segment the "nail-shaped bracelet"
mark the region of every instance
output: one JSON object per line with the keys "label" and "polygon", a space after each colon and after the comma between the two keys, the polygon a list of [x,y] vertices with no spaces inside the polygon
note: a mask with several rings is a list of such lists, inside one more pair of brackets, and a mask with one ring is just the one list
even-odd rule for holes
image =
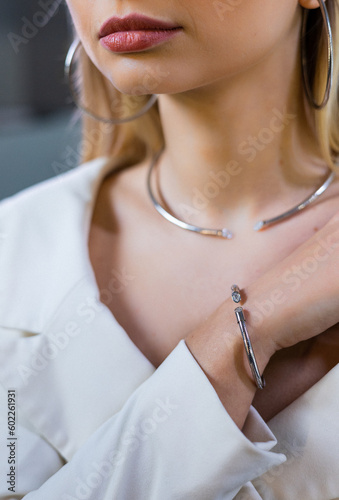
{"label": "nail-shaped bracelet", "polygon": [[[235,309],[235,313],[244,343],[245,349],[251,370],[256,384],[259,389],[263,389],[265,386],[265,379],[260,374],[250,339],[248,333],[246,326],[246,321],[244,315],[243,308],[239,306]],[[241,296],[239,288],[237,285],[232,285],[232,298],[234,302],[239,303],[241,300]]]}

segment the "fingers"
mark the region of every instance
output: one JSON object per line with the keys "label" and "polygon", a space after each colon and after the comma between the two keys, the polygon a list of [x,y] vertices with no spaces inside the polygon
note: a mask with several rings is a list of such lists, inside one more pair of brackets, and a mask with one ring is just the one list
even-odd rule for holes
{"label": "fingers", "polygon": [[270,340],[276,345],[276,350],[290,346],[319,334],[339,321],[339,214],[336,214],[324,227],[277,265],[262,276],[246,290],[248,298],[245,305],[248,309],[247,317],[251,327],[264,335],[269,335]]}

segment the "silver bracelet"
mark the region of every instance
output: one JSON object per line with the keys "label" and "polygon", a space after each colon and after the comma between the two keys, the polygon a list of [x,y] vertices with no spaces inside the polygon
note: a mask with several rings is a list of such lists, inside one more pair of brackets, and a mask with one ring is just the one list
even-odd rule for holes
{"label": "silver bracelet", "polygon": [[[249,363],[252,373],[254,379],[258,388],[262,390],[265,386],[265,379],[260,374],[254,353],[250,339],[247,330],[246,325],[246,321],[244,315],[243,308],[239,306],[235,309],[235,313],[244,343],[245,349]],[[237,285],[232,285],[232,298],[234,302],[239,303],[241,300],[241,296],[239,288]]]}

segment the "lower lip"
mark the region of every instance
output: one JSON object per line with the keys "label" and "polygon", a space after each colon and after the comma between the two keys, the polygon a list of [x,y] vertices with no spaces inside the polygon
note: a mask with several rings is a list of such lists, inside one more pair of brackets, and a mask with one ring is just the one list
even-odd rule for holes
{"label": "lower lip", "polygon": [[149,30],[131,31],[117,32],[106,36],[100,39],[100,43],[107,49],[113,52],[135,52],[142,51],[159,44],[177,35],[181,31],[181,27],[176,29],[166,30]]}

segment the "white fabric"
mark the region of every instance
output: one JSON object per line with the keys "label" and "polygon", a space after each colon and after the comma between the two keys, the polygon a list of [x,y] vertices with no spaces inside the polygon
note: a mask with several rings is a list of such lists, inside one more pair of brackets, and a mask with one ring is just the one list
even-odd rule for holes
{"label": "white fabric", "polygon": [[[0,203],[0,408],[0,500],[24,498],[28,500],[245,500],[333,500],[339,497],[339,401],[336,395],[339,378],[339,365],[295,402],[266,424],[255,410],[251,407],[243,432],[238,429],[224,408],[210,383],[182,340],[157,370],[136,347],[108,309],[99,300],[99,293],[88,255],[88,231],[97,192],[104,175],[116,167],[102,158],[25,191]],[[9,468],[8,459],[7,392],[15,388],[17,403],[16,492],[8,492],[7,475]]]}

